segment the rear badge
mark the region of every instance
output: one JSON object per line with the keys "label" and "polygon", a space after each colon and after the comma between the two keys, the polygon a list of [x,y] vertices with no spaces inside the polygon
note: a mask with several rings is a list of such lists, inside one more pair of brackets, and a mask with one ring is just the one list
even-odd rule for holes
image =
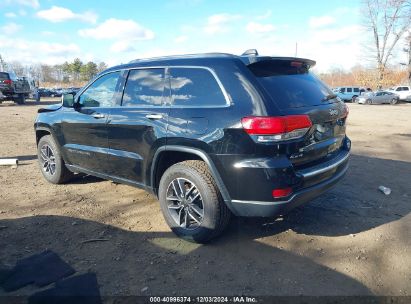
{"label": "rear badge", "polygon": [[331,116],[335,116],[338,115],[339,111],[338,113],[338,110],[334,109],[330,109],[329,112],[329,113]]}

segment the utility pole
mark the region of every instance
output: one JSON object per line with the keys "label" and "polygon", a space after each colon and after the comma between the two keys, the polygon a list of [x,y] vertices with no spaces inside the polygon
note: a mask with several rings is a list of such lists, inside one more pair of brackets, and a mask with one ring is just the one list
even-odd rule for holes
{"label": "utility pole", "polygon": [[0,71],[3,71],[1,72],[5,71],[6,67],[6,64],[3,59],[0,53]]}
{"label": "utility pole", "polygon": [[409,36],[408,39],[408,66],[407,64],[408,68],[408,81],[410,85],[411,83],[411,36]]}

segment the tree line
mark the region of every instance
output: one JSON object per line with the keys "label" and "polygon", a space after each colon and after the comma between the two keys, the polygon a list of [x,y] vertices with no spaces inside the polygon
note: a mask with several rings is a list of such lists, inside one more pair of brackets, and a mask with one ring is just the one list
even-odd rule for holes
{"label": "tree line", "polygon": [[85,63],[78,58],[75,59],[71,62],[65,62],[61,64],[50,65],[48,64],[23,64],[20,62],[15,60],[11,61],[6,61],[0,56],[0,70],[9,71],[13,71],[18,76],[27,76],[33,79],[41,86],[63,85],[62,84],[77,86],[85,83],[104,70],[109,66],[104,62],[97,62],[89,61]]}

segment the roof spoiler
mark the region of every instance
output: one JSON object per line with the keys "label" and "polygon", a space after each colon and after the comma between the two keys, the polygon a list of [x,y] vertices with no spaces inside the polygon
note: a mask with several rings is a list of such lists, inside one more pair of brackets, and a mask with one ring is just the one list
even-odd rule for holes
{"label": "roof spoiler", "polygon": [[281,61],[300,62],[304,64],[305,64],[308,69],[316,65],[316,61],[310,59],[294,57],[283,57],[263,56],[259,56],[257,50],[253,49],[250,49],[243,53],[240,57],[240,58],[244,63],[247,66],[258,62],[267,61]]}

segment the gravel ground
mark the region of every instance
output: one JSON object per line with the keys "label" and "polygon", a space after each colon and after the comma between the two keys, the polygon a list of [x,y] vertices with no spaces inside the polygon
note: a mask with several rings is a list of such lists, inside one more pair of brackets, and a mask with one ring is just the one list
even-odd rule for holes
{"label": "gravel ground", "polygon": [[[0,107],[0,157],[19,157],[19,168],[0,167],[0,264],[11,267],[17,260],[48,249],[53,250],[80,273],[96,272],[101,295],[370,295],[411,295],[411,153],[411,104],[368,106],[350,104],[348,133],[353,143],[350,169],[343,181],[330,192],[283,217],[275,219],[233,219],[226,234],[209,245],[197,245],[180,240],[171,233],[163,220],[157,200],[142,190],[91,177],[78,178],[67,185],[51,185],[43,179],[37,164],[33,125],[37,109],[41,106],[32,103],[22,106],[4,103]],[[15,295],[29,295],[40,289],[33,285],[8,294]],[[392,195],[386,196],[377,190],[380,185],[391,187]],[[82,241],[103,237],[108,241],[83,243]]]}

